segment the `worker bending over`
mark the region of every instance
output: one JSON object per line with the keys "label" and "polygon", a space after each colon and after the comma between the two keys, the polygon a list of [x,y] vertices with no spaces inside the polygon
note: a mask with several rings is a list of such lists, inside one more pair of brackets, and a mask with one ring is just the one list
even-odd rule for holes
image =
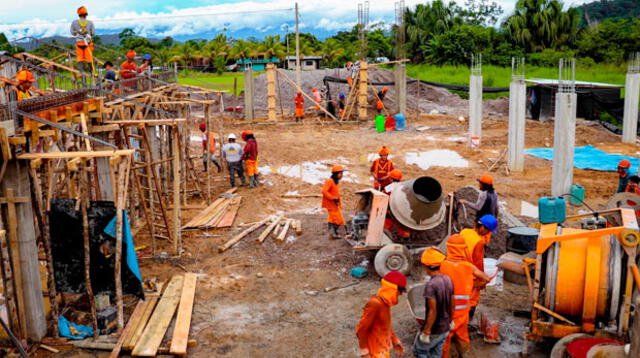
{"label": "worker bending over", "polygon": [[435,248],[431,247],[425,250],[421,256],[421,262],[427,275],[430,277],[425,286],[423,293],[426,308],[424,324],[418,333],[414,342],[414,355],[418,358],[441,358],[443,345],[450,331],[455,309],[453,303],[455,300],[452,278],[441,273],[440,268],[446,257],[442,252]]}
{"label": "worker bending over", "polygon": [[242,162],[243,150],[241,146],[236,142],[236,137],[233,133],[228,135],[228,143],[224,145],[222,149],[222,153],[223,159],[227,162],[227,166],[230,178],[230,183],[231,187],[235,187],[235,177],[236,173],[241,180],[243,186],[247,186],[246,180],[244,176]]}
{"label": "worker bending over", "polygon": [[212,131],[207,131],[206,128],[207,127],[205,123],[200,123],[199,128],[202,133],[203,161],[204,171],[208,171],[208,163],[212,161],[217,168],[219,174],[222,170],[217,158],[217,148],[215,139],[215,135]]}
{"label": "worker bending over", "polygon": [[[391,211],[390,206],[388,206],[387,211],[385,218],[384,224],[384,228],[394,235],[400,239],[406,239],[410,238],[410,231],[407,230],[393,218]],[[389,174],[390,184],[386,185],[382,190],[385,194],[390,195],[394,189],[395,185],[393,184],[401,181],[403,177],[402,172],[394,168]]]}
{"label": "worker bending over", "polygon": [[398,356],[404,355],[404,348],[401,342],[394,332],[392,326],[391,307],[395,306],[398,302],[399,297],[406,289],[407,279],[402,273],[395,271],[391,271],[384,276],[381,280],[381,287],[376,294],[369,299],[365,306],[360,320],[356,328],[356,334],[358,339],[360,350],[360,357],[367,358],[389,358],[392,347]]}
{"label": "worker bending over", "polygon": [[485,215],[493,215],[494,217],[498,217],[498,198],[493,185],[494,181],[492,175],[484,175],[477,179],[478,180],[480,193],[476,203],[471,203],[466,200],[459,200],[460,203],[475,210],[476,210],[476,221]]}
{"label": "worker bending over", "polygon": [[33,95],[30,90],[31,86],[34,81],[34,78],[31,72],[25,69],[20,71],[16,75],[16,79],[18,83],[14,90],[9,93],[9,97],[10,101],[20,101],[32,97]]}
{"label": "worker bending over", "polygon": [[624,159],[619,162],[617,171],[619,176],[619,183],[617,188],[616,193],[624,192],[629,182],[631,162],[627,159]]}
{"label": "worker bending over", "polygon": [[302,120],[304,116],[304,101],[305,101],[302,95],[302,91],[297,91],[296,95],[294,99],[295,107],[295,121],[297,122]]}
{"label": "worker bending over", "polygon": [[82,6],[77,9],[78,19],[73,21],[70,28],[71,35],[76,39],[76,50],[77,64],[80,71],[93,72],[93,52],[94,48],[93,39],[95,35],[95,27],[93,23],[87,19],[88,13],[87,9],[83,6]]}
{"label": "worker bending over", "polygon": [[443,349],[443,357],[449,357],[451,342],[455,343],[458,354],[462,355],[468,351],[470,347],[470,340],[468,332],[470,306],[470,302],[475,280],[483,287],[490,281],[490,278],[471,263],[467,253],[467,246],[463,237],[458,234],[451,235],[446,243],[447,251],[447,257],[440,266],[441,273],[450,277],[453,283],[454,291],[454,306],[453,324],[452,329],[445,342]]}
{"label": "worker bending over", "polygon": [[388,87],[384,87],[381,91],[377,93],[376,108],[378,114],[381,114],[385,107],[384,104],[384,99],[388,91]]}
{"label": "worker bending over", "polygon": [[[473,229],[467,228],[462,230],[460,234],[463,238],[467,247],[467,256],[472,264],[481,271],[484,272],[484,267],[485,247],[490,243],[491,235],[496,232],[498,225],[497,219],[491,215],[485,215],[476,222]],[[479,302],[481,294],[481,289],[486,285],[480,280],[474,278],[474,285],[472,294],[470,300],[470,307],[469,319],[472,320]]]}
{"label": "worker bending over", "polygon": [[388,159],[389,154],[389,150],[386,146],[382,146],[378,152],[379,158],[373,161],[372,166],[371,164],[370,172],[373,177],[374,181],[374,189],[382,191],[386,186],[392,182],[389,175],[394,169],[392,161]]}
{"label": "worker bending over", "polygon": [[258,156],[258,145],[254,135],[252,131],[246,131],[241,134],[242,139],[246,142],[244,149],[243,158],[245,166],[245,172],[250,182],[250,187],[253,188],[257,187],[259,185],[258,176],[257,160]]}
{"label": "worker bending over", "polygon": [[320,110],[322,101],[322,96],[320,92],[317,88],[312,88],[312,93],[315,104],[315,108],[317,115]]}
{"label": "worker bending over", "polygon": [[331,177],[326,180],[322,188],[322,200],[321,207],[327,210],[328,214],[328,219],[329,239],[340,239],[338,232],[339,227],[346,225],[341,208],[341,198],[338,185],[343,176],[344,167],[337,165],[332,167],[331,172]]}

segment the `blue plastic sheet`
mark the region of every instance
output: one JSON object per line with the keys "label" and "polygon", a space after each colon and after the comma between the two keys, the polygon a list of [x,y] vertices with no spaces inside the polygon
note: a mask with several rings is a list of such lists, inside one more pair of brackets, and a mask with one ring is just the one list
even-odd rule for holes
{"label": "blue plastic sheet", "polygon": [[[58,319],[59,334],[60,336],[76,340],[81,340],[93,336],[93,331],[92,327],[77,324],[69,321],[61,315]],[[75,334],[73,334],[71,328],[73,326]]]}
{"label": "blue plastic sheet", "polygon": [[[131,271],[138,279],[142,283],[141,273],[140,272],[132,235],[127,213],[124,209],[123,216],[122,230],[123,234],[123,244],[126,245],[126,262],[128,266]],[[116,217],[114,217],[105,228],[104,231],[106,234],[114,238],[116,237]]]}
{"label": "blue plastic sheet", "polygon": [[[638,168],[640,161],[639,159],[635,157],[616,154],[611,154],[590,145],[586,145],[588,146],[576,147],[574,151],[574,167],[580,169],[603,171],[617,171],[618,163],[623,159],[628,159],[631,163],[632,173],[637,172],[632,168]],[[553,148],[533,148],[525,150],[525,154],[526,154],[548,160],[553,160]]]}

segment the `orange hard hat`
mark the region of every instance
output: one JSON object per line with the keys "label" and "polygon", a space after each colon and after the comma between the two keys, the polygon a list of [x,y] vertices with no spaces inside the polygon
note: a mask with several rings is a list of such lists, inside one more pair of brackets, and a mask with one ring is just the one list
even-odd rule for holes
{"label": "orange hard hat", "polygon": [[631,166],[631,162],[627,159],[623,159],[619,162],[618,167],[623,168],[630,168]]}
{"label": "orange hard hat", "polygon": [[490,175],[486,174],[484,175],[483,175],[478,179],[477,180],[482,183],[490,185],[493,185],[493,177]]}
{"label": "orange hard hat", "polygon": [[379,149],[378,154],[382,156],[383,155],[389,155],[390,152],[389,151],[388,147],[384,146],[383,146]]}
{"label": "orange hard hat", "polygon": [[297,95],[300,95],[298,96],[302,95],[302,91],[297,91]]}
{"label": "orange hard hat", "polygon": [[434,247],[429,247],[422,253],[420,261],[423,265],[428,266],[440,266],[442,262],[446,259],[446,255],[436,248]]}
{"label": "orange hard hat", "polygon": [[383,93],[389,92],[387,91],[390,90],[386,87],[385,86],[382,90]]}
{"label": "orange hard hat", "polygon": [[389,177],[392,179],[399,181],[402,180],[403,176],[402,172],[400,170],[394,169],[389,173]]}
{"label": "orange hard hat", "polygon": [[317,88],[313,87],[315,88],[312,88],[312,91],[315,92],[317,91]]}
{"label": "orange hard hat", "polygon": [[126,57],[129,58],[135,58],[136,56],[136,52],[133,50],[129,50],[128,52],[127,50]]}
{"label": "orange hard hat", "polygon": [[331,169],[332,174],[333,173],[342,172],[344,171],[344,168],[342,166],[338,165],[334,165]]}
{"label": "orange hard hat", "polygon": [[21,70],[16,74],[16,78],[18,82],[34,82],[34,78],[31,72],[27,70]]}
{"label": "orange hard hat", "polygon": [[82,6],[77,9],[77,14],[80,15],[87,15],[88,13],[87,9],[85,8],[87,7]]}

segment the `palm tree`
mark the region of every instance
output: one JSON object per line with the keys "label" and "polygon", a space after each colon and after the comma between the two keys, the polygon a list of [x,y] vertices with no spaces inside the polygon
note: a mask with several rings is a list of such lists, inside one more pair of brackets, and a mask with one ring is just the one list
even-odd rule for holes
{"label": "palm tree", "polygon": [[434,36],[442,34],[454,27],[456,25],[462,23],[462,19],[458,16],[455,3],[451,2],[446,4],[441,0],[436,0],[431,3],[417,5],[414,10],[407,9],[404,16],[407,47],[413,55],[414,61],[422,61],[425,57],[425,47]]}
{"label": "palm tree", "polygon": [[345,54],[345,50],[339,43],[336,39],[329,38],[322,44],[320,52],[321,52],[323,59],[327,65],[333,65],[335,61],[339,58]]}
{"label": "palm tree", "polygon": [[237,60],[243,60],[255,56],[255,45],[251,42],[243,40],[236,40],[230,50],[230,57]]}
{"label": "palm tree", "polygon": [[285,58],[286,50],[283,44],[281,43],[279,35],[267,35],[264,40],[260,47],[260,53],[264,54],[265,58],[270,58],[275,57],[280,59]]}
{"label": "palm tree", "polygon": [[209,62],[216,72],[220,74],[224,71],[229,53],[230,48],[227,37],[223,34],[219,34],[211,41],[207,44],[203,50],[204,55],[203,56],[209,60]]}

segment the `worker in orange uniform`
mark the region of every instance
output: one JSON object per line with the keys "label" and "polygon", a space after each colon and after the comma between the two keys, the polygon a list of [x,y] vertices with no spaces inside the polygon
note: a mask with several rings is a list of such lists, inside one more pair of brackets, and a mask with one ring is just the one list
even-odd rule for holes
{"label": "worker in orange uniform", "polygon": [[249,187],[254,188],[259,185],[258,176],[257,159],[258,161],[258,145],[254,135],[252,131],[245,131],[241,133],[241,138],[246,142],[245,146],[243,150],[243,158],[245,166],[245,174],[249,177],[250,183]]}
{"label": "worker in orange uniform", "polygon": [[619,176],[619,184],[616,193],[620,193],[624,191],[627,186],[629,182],[631,162],[627,159],[623,159],[619,162],[617,171]]}
{"label": "worker in orange uniform", "polygon": [[316,104],[315,109],[317,113],[318,111],[319,113],[322,100],[322,95],[318,89],[314,87],[313,89],[312,87],[312,93],[314,101]]}
{"label": "worker in orange uniform", "polygon": [[200,123],[199,128],[203,135],[202,134],[203,157],[204,171],[208,171],[208,163],[212,161],[217,168],[219,174],[222,170],[221,166],[217,158],[217,149],[215,137],[215,133],[210,131],[206,131],[206,123]]}
{"label": "worker in orange uniform", "polygon": [[373,161],[372,166],[371,164],[370,172],[373,177],[374,181],[374,189],[379,190],[383,190],[387,185],[391,183],[391,178],[390,180],[389,175],[394,169],[393,163],[388,159],[389,154],[389,150],[386,146],[382,146],[378,152],[379,158]]}
{"label": "worker in orange uniform", "polygon": [[89,71],[94,72],[93,63],[93,53],[94,49],[93,38],[95,35],[95,27],[93,23],[87,19],[88,13],[87,9],[83,6],[80,6],[77,10],[78,19],[73,21],[70,28],[71,35],[76,39],[76,53],[78,65],[78,69],[81,71]]}
{"label": "worker in orange uniform", "polygon": [[640,195],[640,177],[636,175],[632,175],[634,176],[630,176],[629,181],[625,189],[625,192],[633,193],[637,195]]}
{"label": "worker in orange uniform", "polygon": [[477,179],[479,186],[480,193],[476,202],[475,203],[471,203],[465,200],[459,200],[460,203],[476,211],[476,220],[478,220],[485,215],[489,214],[498,217],[498,197],[493,185],[494,181],[491,175],[486,174]]}
{"label": "worker in orange uniform", "polygon": [[390,183],[383,188],[382,189],[382,190],[385,194],[390,195],[392,190],[391,188],[393,184],[402,181],[403,177],[403,175],[401,171],[397,169],[393,169],[389,174],[389,177]]}
{"label": "worker in orange uniform", "polygon": [[[410,236],[410,231],[407,230],[393,218],[390,207],[388,207],[384,223],[384,229],[395,235],[398,239],[408,239]],[[389,174],[390,183],[383,188],[382,191],[389,196],[394,189],[396,183],[402,181],[403,176],[401,171],[394,169]]]}
{"label": "worker in orange uniform", "polygon": [[399,296],[406,291],[407,280],[404,274],[397,271],[391,271],[384,276],[381,280],[381,287],[376,294],[369,299],[365,306],[361,317],[356,328],[356,334],[358,339],[360,351],[360,357],[365,358],[389,358],[392,347],[398,356],[404,355],[404,348],[401,342],[394,332],[392,326],[391,307],[395,306],[398,302]]}
{"label": "worker in orange uniform", "polygon": [[481,271],[470,262],[471,258],[467,255],[467,246],[463,237],[458,234],[451,235],[446,243],[447,251],[447,256],[441,265],[440,269],[441,273],[450,277],[453,282],[454,288],[454,300],[455,310],[453,318],[453,327],[446,340],[443,349],[443,357],[449,357],[449,352],[452,341],[453,341],[460,356],[468,351],[470,347],[470,340],[468,332],[470,301],[473,292],[474,282],[476,279],[481,285],[485,285],[491,280],[485,273]]}
{"label": "worker in orange uniform", "polygon": [[25,69],[20,71],[16,75],[16,79],[18,83],[14,90],[10,92],[9,96],[11,101],[20,101],[32,97],[33,95],[30,90],[31,86],[34,81],[34,78],[31,72]]}
{"label": "worker in orange uniform", "polygon": [[[484,265],[485,247],[490,243],[491,235],[496,232],[498,225],[497,219],[491,215],[485,215],[476,222],[473,229],[469,228],[463,229],[459,234],[464,238],[467,248],[466,254],[470,261],[475,267],[484,272]],[[485,285],[478,280],[474,280],[474,288],[470,300],[470,309],[469,316],[470,322],[473,318],[480,299],[481,290]]]}
{"label": "worker in orange uniform", "polygon": [[136,53],[133,49],[126,52],[126,61],[121,64],[120,77],[123,79],[130,79],[135,77],[137,72],[137,65],[135,61]]}
{"label": "worker in orange uniform", "polygon": [[322,188],[322,202],[321,204],[322,208],[326,209],[328,213],[328,220],[329,238],[332,239],[340,239],[338,232],[339,227],[346,225],[341,208],[341,198],[338,185],[343,176],[344,168],[341,166],[337,165],[332,167],[331,172],[331,177],[326,180]]}
{"label": "worker in orange uniform", "polygon": [[384,87],[381,91],[377,93],[376,109],[379,115],[380,115],[385,107],[383,102],[386,95],[388,91],[388,87]]}
{"label": "worker in orange uniform", "polygon": [[296,95],[294,99],[295,107],[295,121],[297,122],[302,120],[304,116],[304,99],[302,96],[302,91],[297,91]]}

